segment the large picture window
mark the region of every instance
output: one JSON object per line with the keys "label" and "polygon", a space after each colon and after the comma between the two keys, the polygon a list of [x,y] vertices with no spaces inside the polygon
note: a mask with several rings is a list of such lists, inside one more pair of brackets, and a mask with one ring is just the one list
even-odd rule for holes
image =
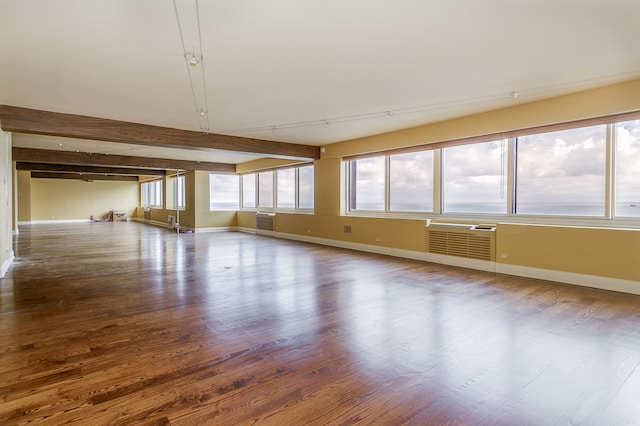
{"label": "large picture window", "polygon": [[603,216],[605,212],[606,137],[606,125],[594,126],[518,137],[516,148],[516,214],[566,215],[575,216]]}
{"label": "large picture window", "polygon": [[390,155],[389,158],[389,210],[394,211],[419,212],[429,212],[433,211],[433,178],[434,174],[433,167],[433,151],[420,151],[420,152]]}
{"label": "large picture window", "polygon": [[478,143],[445,148],[442,153],[443,199],[443,213],[460,213],[503,214],[507,213],[507,141],[491,141],[493,142]]}
{"label": "large picture window", "polygon": [[385,188],[386,184],[385,171],[385,157],[374,157],[372,158],[353,160],[349,162],[350,198],[350,210],[377,211],[385,211]]}

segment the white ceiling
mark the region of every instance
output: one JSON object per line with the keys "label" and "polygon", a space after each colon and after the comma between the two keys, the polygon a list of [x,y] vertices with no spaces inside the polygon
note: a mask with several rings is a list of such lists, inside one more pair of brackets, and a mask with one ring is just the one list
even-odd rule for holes
{"label": "white ceiling", "polygon": [[[398,0],[202,0],[198,3],[203,62],[194,68],[186,65],[184,50],[200,52],[196,0],[168,0],[55,0],[0,0],[0,104],[192,130],[207,128],[211,132],[262,139],[321,145],[408,127],[640,77],[640,0]],[[179,153],[151,147],[138,151],[125,144],[65,140],[27,135],[14,135],[14,146],[116,153],[123,155],[174,156]],[[179,154],[183,159],[237,163],[257,157],[232,153],[184,151]],[[208,105],[208,125],[196,112]],[[183,50],[176,10],[179,14],[185,46]],[[513,90],[521,94],[516,100],[508,95]]]}

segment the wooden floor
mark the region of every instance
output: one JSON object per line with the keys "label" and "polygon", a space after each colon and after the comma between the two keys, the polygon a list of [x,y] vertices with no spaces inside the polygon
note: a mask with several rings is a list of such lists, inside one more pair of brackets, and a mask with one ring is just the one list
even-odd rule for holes
{"label": "wooden floor", "polygon": [[176,235],[162,229],[131,222],[22,226],[16,242],[16,261],[0,284],[0,424],[161,425],[235,425],[466,424],[543,425],[560,424],[611,425],[640,424],[640,297],[468,270],[239,233]]}

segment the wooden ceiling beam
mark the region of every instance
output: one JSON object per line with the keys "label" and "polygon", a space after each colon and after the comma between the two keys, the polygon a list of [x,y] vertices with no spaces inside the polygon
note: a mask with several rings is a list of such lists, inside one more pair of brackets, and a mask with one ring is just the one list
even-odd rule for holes
{"label": "wooden ceiling beam", "polygon": [[198,170],[222,173],[235,173],[237,167],[233,164],[189,161],[143,157],[97,154],[67,151],[61,151],[23,148],[13,147],[12,152],[13,160],[19,162],[84,165],[119,167],[127,167],[146,168],[168,170],[186,170],[191,171]]}
{"label": "wooden ceiling beam", "polygon": [[191,131],[85,116],[37,110],[5,105],[0,105],[0,126],[4,131],[106,141],[172,148],[206,150],[222,150],[265,155],[269,156],[307,160],[320,158],[320,148],[316,146],[271,141],[210,133]]}
{"label": "wooden ceiling beam", "polygon": [[21,170],[55,172],[65,172],[86,173],[135,176],[166,176],[166,170],[143,169],[137,168],[127,168],[84,166],[64,164],[34,163],[26,162],[16,162],[16,169]]}
{"label": "wooden ceiling beam", "polygon": [[34,178],[59,179],[68,179],[83,180],[89,182],[97,180],[120,181],[127,181],[138,182],[138,177],[134,176],[112,175],[89,174],[67,173],[43,172],[31,172],[31,177]]}

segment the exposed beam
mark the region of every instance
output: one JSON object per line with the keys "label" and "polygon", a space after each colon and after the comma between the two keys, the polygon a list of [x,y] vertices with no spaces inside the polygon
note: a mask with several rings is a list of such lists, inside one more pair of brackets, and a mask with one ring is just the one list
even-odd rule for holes
{"label": "exposed beam", "polygon": [[84,153],[80,152],[47,150],[14,147],[12,150],[13,161],[26,162],[62,164],[89,165],[119,167],[133,167],[172,170],[178,169],[191,171],[196,170],[225,173],[235,173],[236,167],[234,164],[189,161],[129,156]]}
{"label": "exposed beam", "polygon": [[83,166],[64,164],[32,163],[26,162],[16,162],[16,169],[21,170],[59,172],[91,173],[96,174],[124,175],[133,176],[166,176],[166,170],[141,169],[137,168],[123,168],[105,167]]}
{"label": "exposed beam", "polygon": [[30,109],[12,106],[0,105],[0,127],[5,131],[66,137],[174,148],[206,150],[222,150],[260,154],[277,157],[300,159],[320,159],[320,148],[316,146],[279,142],[217,134],[207,134],[198,132],[92,117]]}
{"label": "exposed beam", "polygon": [[31,177],[34,178],[61,179],[71,179],[89,181],[101,180],[118,181],[130,181],[137,182],[138,178],[135,176],[109,175],[89,174],[64,173],[46,172],[31,172]]}

